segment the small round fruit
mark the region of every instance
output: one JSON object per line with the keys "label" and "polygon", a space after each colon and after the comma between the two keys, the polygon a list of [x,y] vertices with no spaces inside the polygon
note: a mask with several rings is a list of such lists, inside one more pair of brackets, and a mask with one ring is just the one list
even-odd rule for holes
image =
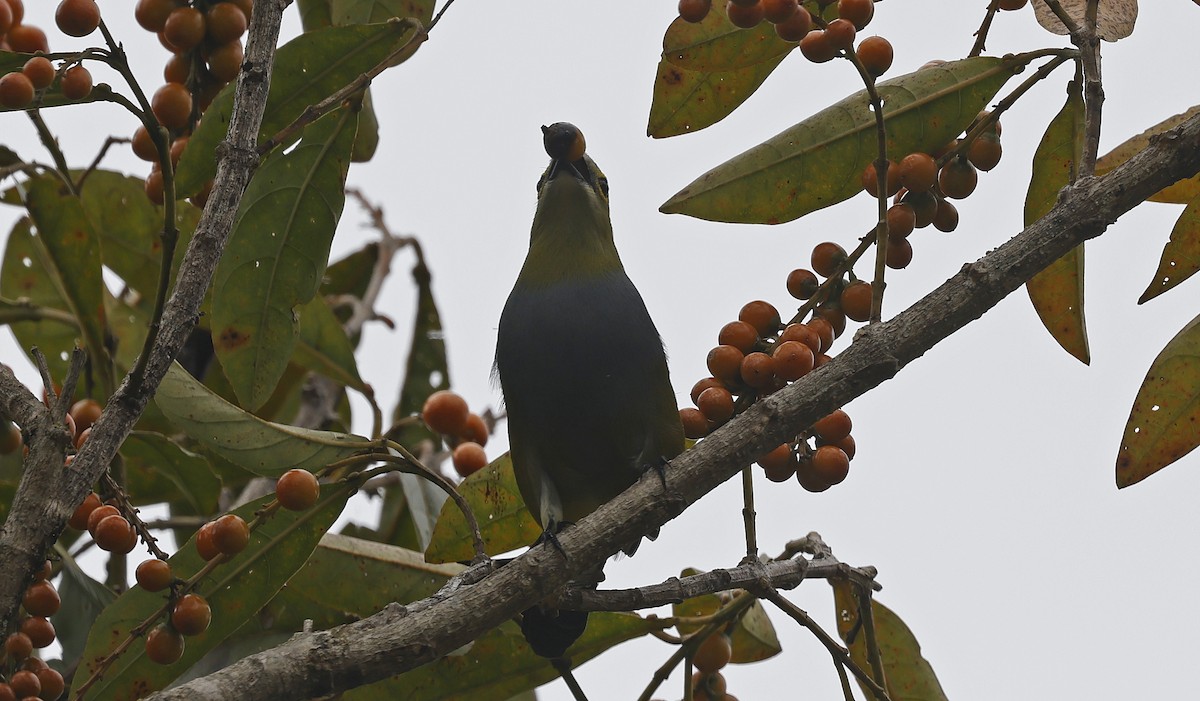
{"label": "small round fruit", "polygon": [[39,679],[35,673],[25,670],[21,670],[12,674],[9,680],[9,684],[17,697],[23,700],[28,697],[37,697],[41,691],[41,684]]}
{"label": "small round fruit", "polygon": [[758,464],[763,468],[765,476],[771,481],[778,483],[791,478],[795,471],[797,462],[791,444],[782,444],[758,460]]}
{"label": "small round fruit", "polygon": [[53,81],[56,74],[56,70],[53,64],[47,58],[40,56],[36,56],[27,61],[22,68],[22,72],[31,82],[35,90],[39,90],[48,87]]}
{"label": "small round fruit", "polygon": [[456,393],[448,390],[440,390],[430,395],[423,406],[422,413],[422,419],[432,431],[445,435],[459,435],[466,427],[470,412],[466,400]]}
{"label": "small round fruit", "polygon": [[781,342],[776,346],[773,356],[775,360],[775,374],[781,379],[787,381],[794,381],[809,373],[814,368],[815,355],[809,346],[799,341],[790,340]]}
{"label": "small round fruit", "polygon": [[754,27],[761,23],[764,18],[764,9],[762,3],[758,2],[748,5],[739,4],[733,0],[729,0],[726,7],[727,15],[731,23],[735,26],[744,29],[749,29]]}
{"label": "small round fruit", "polygon": [[474,413],[469,413],[467,425],[458,437],[465,441],[471,441],[480,445],[481,447],[486,445],[490,436],[488,428],[482,417]]}
{"label": "small round fruit", "polygon": [[44,32],[36,26],[23,24],[13,24],[7,35],[7,41],[12,51],[23,53],[49,53],[49,45],[48,40]]}
{"label": "small round fruit", "polygon": [[1002,10],[1008,11],[1019,10],[1028,4],[1028,0],[998,0],[997,6]]}
{"label": "small round fruit", "polygon": [[690,439],[695,440],[705,437],[708,433],[708,420],[702,412],[695,408],[687,407],[679,410],[680,419],[683,429],[685,437]]}
{"label": "small round fruit", "polygon": [[851,319],[858,322],[869,321],[873,294],[872,284],[860,280],[847,285],[842,291],[840,299],[841,307],[845,314]]}
{"label": "small round fruit", "polygon": [[158,33],[162,31],[169,16],[174,10],[180,7],[180,3],[175,0],[139,0],[134,11],[135,19],[140,26],[150,32]]}
{"label": "small round fruit", "polygon": [[218,2],[210,7],[207,14],[206,28],[208,39],[214,44],[226,44],[240,39],[246,31],[248,24],[247,18],[240,8],[230,2]]}
{"label": "small round fruit", "polygon": [[54,642],[56,635],[53,625],[47,618],[32,616],[22,620],[20,628],[20,632],[28,636],[34,647],[39,649],[47,647]]}
{"label": "small round fruit", "polygon": [[935,183],[937,179],[937,163],[929,154],[917,152],[906,155],[899,163],[899,175],[901,184],[911,192],[920,193],[928,191]]}
{"label": "small round fruit", "polygon": [[818,29],[808,32],[800,41],[799,46],[802,54],[810,61],[814,63],[825,63],[837,56],[838,50],[830,40],[825,30]]}
{"label": "small round fruit", "polygon": [[910,235],[916,226],[916,211],[910,204],[902,203],[891,206],[886,213],[886,219],[889,238],[902,239]]}
{"label": "small round fruit", "polygon": [[889,70],[894,60],[894,49],[888,40],[880,36],[871,36],[861,41],[855,51],[866,72],[874,77],[879,77]]}
{"label": "small round fruit", "polygon": [[155,116],[162,125],[173,131],[178,131],[187,126],[192,112],[192,96],[184,85],[177,83],[166,83],[155,92],[151,100],[151,109]]}
{"label": "small round fruit", "polygon": [[100,18],[100,10],[95,0],[62,0],[56,9],[55,20],[58,27],[64,34],[75,37],[81,37],[89,35],[99,26]]}
{"label": "small round fruit", "polygon": [[718,671],[707,675],[697,671],[693,676],[692,681],[695,701],[704,701],[708,699],[715,701],[724,701],[727,683],[723,676]]}
{"label": "small round fruit", "polygon": [[320,491],[320,486],[316,477],[305,469],[292,469],[282,475],[277,482],[276,491],[276,497],[283,508],[294,511],[305,510],[312,507],[317,501]]}
{"label": "small round fruit", "polygon": [[917,229],[929,226],[935,217],[938,205],[938,198],[930,191],[922,193],[906,193],[901,202],[912,206],[916,217],[915,225]]}
{"label": "small round fruit", "polygon": [[744,355],[738,348],[727,345],[718,345],[709,352],[706,359],[707,367],[713,376],[729,386],[737,386],[740,382],[740,368]]}
{"label": "small round fruit", "polygon": [[838,441],[832,442],[825,441],[819,438],[817,440],[817,446],[829,445],[833,445],[842,449],[850,460],[854,459],[856,452],[856,442],[852,435],[848,435]]}
{"label": "small round fruit", "polygon": [[114,506],[107,504],[103,504],[94,509],[89,515],[86,526],[87,529],[93,536],[100,521],[108,517],[115,515],[120,515],[120,511]]}
{"label": "small round fruit", "polygon": [[170,566],[166,561],[155,558],[151,558],[144,561],[138,565],[135,571],[135,577],[138,584],[145,590],[149,592],[157,592],[166,589],[174,580],[174,576]]}
{"label": "small round fruit", "polygon": [[[823,353],[831,348],[835,337],[835,330],[829,321],[818,316],[814,316],[805,324],[820,338],[820,352]],[[820,367],[816,361],[820,356],[815,357],[815,366]]]}
{"label": "small round fruit", "polygon": [[840,18],[850,21],[857,30],[861,30],[870,22],[873,17],[874,9],[874,0],[839,0],[838,7],[838,14]]}
{"label": "small round fruit", "polygon": [[144,126],[139,126],[135,131],[131,139],[131,144],[135,155],[142,160],[150,162],[155,162],[159,159],[157,149],[151,136]]}
{"label": "small round fruit", "polygon": [[75,510],[69,520],[68,525],[73,529],[82,531],[88,529],[88,521],[91,513],[101,506],[102,503],[98,495],[93,492],[88,494]]}
{"label": "small round fruit", "polygon": [[773,335],[779,329],[781,322],[780,315],[777,309],[769,303],[761,300],[757,300],[748,303],[742,307],[739,313],[739,320],[747,323],[754,327],[760,336],[765,337]]}
{"label": "small round fruit", "polygon": [[18,72],[10,72],[0,78],[0,105],[7,108],[14,109],[24,108],[32,103],[35,91],[34,85],[24,73]]}
{"label": "small round fruit", "polygon": [[777,24],[787,21],[799,8],[799,4],[798,0],[762,0],[765,19],[773,24]]}
{"label": "small round fruit", "polygon": [[954,157],[942,167],[938,179],[939,186],[944,196],[956,199],[963,199],[972,194],[978,184],[978,175],[975,167],[968,161],[960,157]]}
{"label": "small round fruit", "polygon": [[911,262],[913,254],[912,244],[906,239],[889,240],[886,248],[885,259],[885,263],[889,268],[896,269],[903,269]]}
{"label": "small round fruit", "polygon": [[0,0],[0,36],[6,34],[13,25],[13,16],[11,6],[10,7],[6,1]]}
{"label": "small round fruit", "polygon": [[126,554],[132,551],[137,543],[137,535],[133,527],[125,517],[120,515],[113,515],[105,518],[97,524],[93,536],[97,546],[106,551],[121,554]]}
{"label": "small round fruit", "polygon": [[811,14],[801,5],[792,15],[782,22],[775,23],[775,30],[778,36],[785,41],[792,42],[800,42],[812,29],[812,21]]}
{"label": "small round fruit", "polygon": [[144,191],[150,201],[157,205],[162,205],[165,201],[165,186],[161,169],[155,165],[148,174],[144,182]]}
{"label": "small round fruit", "polygon": [[679,0],[678,7],[678,12],[681,18],[690,23],[698,23],[704,20],[711,9],[711,0]]}
{"label": "small round fruit", "polygon": [[14,632],[6,638],[4,646],[6,656],[13,661],[21,661],[31,656],[34,648],[32,642],[28,636],[20,632]]}
{"label": "small round fruit", "polygon": [[465,478],[484,468],[488,463],[486,453],[480,444],[468,441],[460,444],[455,448],[452,454],[452,463],[457,473]]}
{"label": "small round fruit", "polygon": [[183,637],[177,631],[173,630],[167,624],[161,623],[151,630],[146,639],[145,650],[148,658],[155,663],[162,665],[168,665],[177,662],[183,655],[185,644]]}
{"label": "small round fruit", "polygon": [[203,560],[208,561],[220,555],[220,550],[217,548],[214,535],[214,526],[215,522],[208,521],[198,529],[195,536],[195,546],[198,554]]}
{"label": "small round fruit", "polygon": [[745,353],[750,353],[759,339],[759,334],[755,327],[745,321],[738,321],[728,322],[718,333],[718,343],[722,345],[731,345]]}
{"label": "small round fruit", "polygon": [[240,72],[244,58],[244,51],[240,40],[235,40],[215,47],[208,56],[207,63],[210,74],[214,78],[222,83],[226,83],[235,80]]}
{"label": "small round fruit", "polygon": [[65,690],[65,681],[62,676],[57,670],[50,668],[46,668],[35,672],[41,684],[41,691],[38,697],[44,701],[54,701],[60,697]]}
{"label": "small round fruit", "polygon": [[711,421],[721,423],[732,417],[734,409],[733,395],[725,388],[713,387],[702,392],[697,402],[699,410]]}
{"label": "small round fruit", "polygon": [[186,147],[189,140],[189,136],[182,136],[173,140],[169,148],[169,158],[172,166],[177,166],[182,154]]}
{"label": "small round fruit", "polygon": [[173,10],[165,21],[162,31],[163,38],[180,53],[188,52],[200,44],[205,37],[206,31],[206,21],[204,15],[198,10],[189,6],[183,6]]}
{"label": "small round fruit", "polygon": [[21,24],[25,14],[23,0],[6,0],[12,19],[11,21],[13,26]]}
{"label": "small round fruit", "polygon": [[806,300],[815,295],[820,286],[820,282],[815,273],[806,269],[797,269],[788,274],[786,285],[787,289],[790,295],[799,300]]}
{"label": "small round fruit", "polygon": [[959,223],[959,214],[956,207],[952,203],[947,200],[941,200],[938,204],[937,210],[933,220],[933,224],[938,230],[949,233],[955,230]]}
{"label": "small round fruit", "polygon": [[46,560],[41,568],[34,573],[33,577],[33,581],[46,581],[50,579],[53,573],[53,564],[50,560]]}
{"label": "small round fruit", "polygon": [[814,316],[822,319],[829,323],[833,329],[835,338],[840,337],[845,330],[847,321],[846,316],[838,304],[838,297],[835,296],[831,301],[821,305],[814,310]]}
{"label": "small round fruit", "polygon": [[825,31],[826,39],[835,51],[847,50],[853,47],[856,31],[854,24],[844,19],[835,19],[827,24]]}
{"label": "small round fruit", "polygon": [[[861,182],[865,190],[873,197],[878,197],[878,175],[874,161],[866,166],[861,176]],[[897,194],[901,188],[900,172],[895,163],[889,160],[886,178],[887,191],[886,195],[891,196]]]}
{"label": "small round fruit", "polygon": [[967,155],[969,162],[978,169],[986,172],[996,167],[1002,158],[1002,148],[999,137],[992,133],[985,132],[973,141],[968,148]]}
{"label": "small round fruit", "polygon": [[170,83],[178,83],[185,84],[190,76],[192,69],[192,62],[190,54],[173,54],[164,65],[163,73],[164,81]]}
{"label": "small round fruit", "polygon": [[834,443],[851,434],[852,423],[848,414],[843,409],[838,409],[830,414],[813,424],[812,429],[819,438],[829,443]]}
{"label": "small round fruit", "polygon": [[32,583],[27,589],[22,600],[22,604],[28,613],[35,616],[50,617],[57,613],[61,606],[61,598],[52,583],[43,580]]}
{"label": "small round fruit", "polygon": [[213,528],[213,540],[217,548],[222,554],[235,555],[243,551],[248,545],[250,538],[249,528],[244,519],[235,514],[226,514],[215,521]]}
{"label": "small round fruit", "polygon": [[731,639],[721,631],[710,635],[702,641],[696,649],[692,659],[693,666],[699,671],[705,674],[710,674],[724,668],[730,661],[732,654]]}
{"label": "small round fruit", "polygon": [[844,248],[835,242],[821,242],[814,247],[811,256],[811,264],[814,271],[821,276],[828,278],[833,276],[847,259],[847,254]]}
{"label": "small round fruit", "polygon": [[98,419],[102,412],[102,406],[95,399],[81,399],[73,404],[69,413],[73,417],[78,431],[82,431],[91,427]]}
{"label": "small round fruit", "polygon": [[36,673],[41,670],[49,668],[48,664],[40,658],[36,657],[30,657],[21,663],[21,668]]}
{"label": "small round fruit", "polygon": [[740,372],[743,382],[751,388],[762,389],[771,385],[775,378],[775,363],[773,357],[761,352],[754,352],[746,355],[742,363]]}
{"label": "small round fruit", "polygon": [[825,445],[816,449],[812,456],[813,470],[831,485],[839,484],[847,477],[849,468],[849,458],[841,448],[833,445]]}
{"label": "small round fruit", "polygon": [[186,594],[177,601],[170,617],[171,625],[181,634],[185,636],[192,636],[200,634],[207,630],[211,622],[211,608],[204,598],[195,594]]}
{"label": "small round fruit", "polygon": [[713,377],[707,377],[696,382],[693,386],[690,392],[690,397],[693,403],[696,404],[701,393],[706,389],[713,387],[724,387],[722,382]]}

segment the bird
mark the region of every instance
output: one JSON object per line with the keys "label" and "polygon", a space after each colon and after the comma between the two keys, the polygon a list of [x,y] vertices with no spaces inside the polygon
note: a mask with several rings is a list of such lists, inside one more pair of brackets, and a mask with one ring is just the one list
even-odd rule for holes
{"label": "bird", "polygon": [[[542,127],[544,147],[551,160],[537,184],[537,203],[526,258],[499,320],[495,365],[506,408],[511,460],[520,494],[547,539],[596,510],[636,482],[647,469],[659,468],[684,450],[684,437],[662,340],[638,290],[627,275],[615,245],[610,215],[608,179],[588,154],[582,132],[572,124],[561,122]],[[542,657],[557,658],[584,630],[586,614],[533,607],[523,617],[526,638]],[[564,629],[538,644],[533,637],[556,625]],[[621,547],[631,556],[640,540]]]}

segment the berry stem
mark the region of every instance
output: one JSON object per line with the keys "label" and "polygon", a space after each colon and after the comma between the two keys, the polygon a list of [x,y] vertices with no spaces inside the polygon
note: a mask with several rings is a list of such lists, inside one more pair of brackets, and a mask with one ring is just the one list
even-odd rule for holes
{"label": "berry stem", "polygon": [[371,455],[375,460],[397,464],[401,471],[427,479],[445,492],[463,514],[470,528],[475,554],[475,560],[481,562],[488,559],[478,523],[473,511],[465,499],[445,477],[426,466],[405,447],[391,440],[383,440],[383,444],[390,452],[386,454],[375,453]]}
{"label": "berry stem", "polygon": [[742,473],[743,499],[744,503],[742,511],[745,531],[746,556],[748,560],[757,558],[758,554],[756,528],[756,516],[754,496],[753,475],[752,465],[748,465],[743,468]]}
{"label": "berry stem", "polygon": [[980,27],[975,33],[976,39],[968,57],[980,56],[985,49],[985,43],[993,21],[995,16],[999,10],[999,0],[991,0],[985,14],[985,16]]}

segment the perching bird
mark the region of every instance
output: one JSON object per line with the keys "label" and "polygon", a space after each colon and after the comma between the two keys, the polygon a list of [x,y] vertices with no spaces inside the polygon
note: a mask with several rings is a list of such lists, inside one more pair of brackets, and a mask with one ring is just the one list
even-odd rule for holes
{"label": "perching bird", "polygon": [[[571,124],[559,123],[543,128],[545,148],[552,161],[538,183],[538,203],[532,227],[529,252],[499,321],[496,366],[506,404],[512,462],[521,496],[539,524],[551,537],[567,524],[580,520],[636,482],[646,469],[655,468],[682,452],[684,438],[661,339],[638,291],[625,273],[615,246],[609,212],[607,179],[585,151],[582,133]],[[556,658],[582,633],[587,614],[562,615],[565,634],[541,646],[525,631],[538,654]],[[531,620],[559,613],[532,609],[525,614],[528,629]],[[631,555],[637,546],[636,542],[622,548]]]}

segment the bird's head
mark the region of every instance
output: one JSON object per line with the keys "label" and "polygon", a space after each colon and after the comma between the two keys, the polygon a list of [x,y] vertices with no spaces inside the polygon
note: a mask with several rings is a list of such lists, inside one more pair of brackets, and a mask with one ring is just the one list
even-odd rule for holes
{"label": "bird's head", "polygon": [[604,220],[608,220],[608,180],[596,164],[586,153],[586,144],[582,132],[570,123],[561,122],[542,127],[544,148],[552,160],[537,184],[539,208],[539,214],[544,207],[563,208],[577,212],[587,210]]}

